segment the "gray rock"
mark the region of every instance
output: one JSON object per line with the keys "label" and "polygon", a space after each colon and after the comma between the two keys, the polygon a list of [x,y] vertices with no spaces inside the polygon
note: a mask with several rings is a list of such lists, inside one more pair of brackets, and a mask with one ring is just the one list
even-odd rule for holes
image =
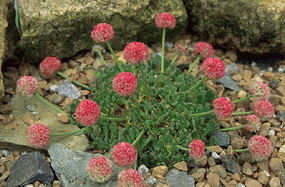
{"label": "gray rock", "polygon": [[230,138],[228,134],[224,132],[218,131],[210,133],[210,136],[215,138],[216,140],[216,145],[220,146],[224,146],[228,147],[230,144]]}
{"label": "gray rock", "polygon": [[276,119],[280,121],[281,121],[285,120],[285,111],[283,110],[277,110]]}
{"label": "gray rock", "polygon": [[117,167],[112,161],[113,167],[113,173],[109,181],[102,183],[96,183],[91,181],[86,170],[88,162],[92,157],[97,156],[103,156],[100,154],[93,154],[85,152],[80,151],[74,152],[67,148],[62,144],[56,143],[51,146],[48,150],[48,152],[52,161],[51,165],[54,170],[56,175],[63,185],[65,187],[95,187],[93,186],[100,187],[113,187],[117,186],[117,181],[118,173],[122,170],[127,168]]}
{"label": "gray rock", "polygon": [[154,186],[157,180],[155,179],[157,178],[155,178],[151,176],[149,177],[143,182],[151,186]]}
{"label": "gray rock", "polygon": [[155,52],[152,54],[152,58],[153,58],[157,55],[161,57],[162,56],[162,52]]}
{"label": "gray rock", "polygon": [[138,169],[138,173],[139,171],[142,175],[143,176],[150,170],[144,165],[140,165]]}
{"label": "gray rock", "polygon": [[241,175],[241,171],[238,163],[236,163],[233,159],[226,155],[222,155],[224,156],[221,156],[221,159],[224,167],[229,171],[233,173],[239,173],[237,174]]}
{"label": "gray rock", "polygon": [[61,103],[62,101],[63,103],[63,101],[66,97],[66,95],[64,94],[59,94],[53,99],[52,103],[56,104],[57,105]]}
{"label": "gray rock", "polygon": [[81,93],[77,87],[73,84],[68,81],[69,80],[64,80],[64,81],[58,88],[58,94],[63,94],[67,97],[69,97],[75,100],[80,98],[81,97]]}
{"label": "gray rock", "polygon": [[173,186],[185,187],[193,187],[195,186],[195,182],[194,178],[190,175],[186,175],[188,174],[184,171],[179,171],[178,169],[172,168],[174,169],[169,170],[165,176],[165,178],[169,183],[169,185],[175,187]]}
{"label": "gray rock", "polygon": [[12,154],[12,152],[7,150],[3,150],[2,153],[3,156],[6,157],[10,154]]}
{"label": "gray rock", "polygon": [[236,82],[230,78],[232,77],[226,74],[225,75],[223,78],[217,80],[217,82],[218,82],[224,85],[225,87],[238,92],[241,90],[244,90],[239,86],[238,86],[237,82]]}
{"label": "gray rock", "polygon": [[285,169],[283,169],[277,173],[279,177],[282,184],[283,185],[285,185]]}
{"label": "gray rock", "polygon": [[225,73],[228,75],[230,75],[229,71],[230,72],[234,72],[238,73],[240,71],[239,68],[236,63],[233,63],[229,65],[225,68]]}
{"label": "gray rock", "polygon": [[33,105],[27,105],[27,110],[31,111],[29,112],[34,112],[35,110],[35,106]]}
{"label": "gray rock", "polygon": [[51,93],[57,93],[58,91],[58,89],[59,85],[51,85],[49,89]]}
{"label": "gray rock", "polygon": [[34,116],[39,114],[39,112],[38,111],[34,111],[30,113]]}
{"label": "gray rock", "polygon": [[21,156],[14,164],[12,167],[10,172],[11,172],[9,177],[7,181],[7,187],[24,186],[22,185],[30,184],[36,181],[40,181],[42,183],[50,183],[54,180],[54,175],[50,167],[50,165],[46,160],[45,156],[37,152],[32,152],[34,153],[29,153]]}
{"label": "gray rock", "polygon": [[273,77],[270,81],[269,85],[272,89],[276,89],[279,85],[276,79],[274,78]]}

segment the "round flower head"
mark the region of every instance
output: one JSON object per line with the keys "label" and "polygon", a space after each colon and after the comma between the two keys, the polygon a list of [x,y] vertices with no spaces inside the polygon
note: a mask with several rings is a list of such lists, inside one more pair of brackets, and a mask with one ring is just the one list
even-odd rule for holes
{"label": "round flower head", "polygon": [[35,124],[31,126],[30,126],[27,132],[27,140],[33,147],[38,148],[43,148],[49,141],[50,135],[50,131],[47,126],[46,126],[42,124]]}
{"label": "round flower head", "polygon": [[185,54],[186,50],[184,49],[186,48],[180,45],[177,45],[175,48],[177,52],[181,54]]}
{"label": "round flower head", "polygon": [[214,113],[215,113],[217,117],[221,118],[225,118],[229,117],[232,113],[234,108],[232,102],[228,99],[224,97],[220,97],[216,99],[215,99],[213,103],[214,109]]}
{"label": "round flower head", "polygon": [[61,69],[62,65],[61,61],[58,58],[54,57],[47,57],[40,63],[39,67],[40,71],[41,74],[47,78],[50,78],[56,71]]}
{"label": "round flower head", "polygon": [[128,96],[134,93],[137,87],[137,82],[138,82],[136,77],[130,72],[122,72],[118,74],[117,75],[113,80],[112,84],[114,91],[123,96]]}
{"label": "round flower head", "polygon": [[120,172],[118,176],[117,186],[120,187],[143,187],[143,178],[140,172],[137,171],[133,169],[125,169]]}
{"label": "round flower head", "polygon": [[35,78],[31,76],[25,76],[23,77],[17,81],[17,83],[16,92],[22,96],[29,97],[33,95],[38,86],[38,82],[37,82],[36,78]]}
{"label": "round flower head", "polygon": [[107,158],[103,156],[98,156],[90,159],[87,166],[87,171],[90,178],[92,180],[95,182],[97,182],[101,183],[106,181],[109,180],[113,172],[112,168],[112,164],[110,160]]}
{"label": "round flower head", "polygon": [[260,161],[268,159],[268,158],[272,152],[273,149],[272,146],[271,142],[266,138],[262,135],[255,135],[249,140],[248,147],[249,149],[253,159],[257,161]]}
{"label": "round flower head", "polygon": [[75,116],[76,120],[82,124],[82,125],[87,126],[91,126],[96,124],[98,119],[100,116],[100,108],[98,104],[92,100],[87,100],[89,99],[82,101],[77,107],[75,112]]}
{"label": "round flower head", "polygon": [[146,45],[144,43],[138,42],[132,42],[127,45],[123,51],[123,55],[126,60],[131,64],[134,64],[143,62],[147,60],[149,53],[148,55],[148,50]]}
{"label": "round flower head", "polygon": [[245,129],[246,129],[251,132],[255,132],[260,130],[261,124],[261,123],[259,119],[256,115],[252,114],[250,114],[245,117],[245,118],[247,122],[246,126],[245,124]]}
{"label": "round flower head", "polygon": [[111,40],[114,35],[114,31],[111,25],[106,23],[100,23],[96,25],[91,33],[91,35],[94,41],[97,42],[104,42],[104,43]]}
{"label": "round flower head", "polygon": [[270,95],[270,89],[262,82],[256,82],[252,84],[249,89],[249,92],[256,97],[260,98],[261,99],[268,99]]}
{"label": "round flower head", "polygon": [[195,56],[198,52],[202,57],[204,59],[208,59],[206,58],[212,57],[212,56],[214,53],[215,52],[211,44],[210,44],[206,42],[199,42],[197,43],[196,43],[195,47],[194,45],[193,53]]}
{"label": "round flower head", "polygon": [[189,155],[191,159],[192,158],[198,159],[204,156],[205,152],[205,147],[204,143],[200,140],[199,140],[196,139],[192,141],[189,145],[189,147],[193,150],[189,151]]}
{"label": "round flower head", "polygon": [[225,73],[225,68],[224,63],[220,60],[216,58],[208,58],[203,62],[202,67],[202,69],[206,77],[207,77],[214,80],[219,79],[223,77],[224,77]]}
{"label": "round flower head", "polygon": [[135,148],[130,143],[126,142],[120,142],[114,146],[111,151],[111,156],[113,161],[117,166],[122,167],[132,166],[137,158],[137,152]]}
{"label": "round flower head", "polygon": [[254,111],[257,116],[258,116],[262,119],[267,119],[273,117],[273,116],[275,113],[274,107],[273,106],[268,100],[260,99],[256,101],[254,105]]}
{"label": "round flower head", "polygon": [[160,28],[167,28],[171,29],[175,28],[176,24],[176,20],[173,15],[172,15],[168,13],[161,13],[156,17],[155,22],[156,26]]}

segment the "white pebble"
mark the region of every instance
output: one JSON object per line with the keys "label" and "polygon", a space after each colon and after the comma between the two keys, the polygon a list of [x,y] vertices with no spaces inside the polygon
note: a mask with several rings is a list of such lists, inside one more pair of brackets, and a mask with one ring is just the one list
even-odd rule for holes
{"label": "white pebble", "polygon": [[271,176],[268,171],[262,171],[268,176],[266,177],[270,177]]}
{"label": "white pebble", "polygon": [[257,63],[256,62],[252,62],[251,65],[251,67],[253,67],[257,66]]}
{"label": "white pebble", "polygon": [[216,152],[212,152],[212,157],[215,159],[220,159],[220,157]]}
{"label": "white pebble", "polygon": [[144,175],[150,170],[144,165],[140,165],[138,169],[138,173],[139,172],[143,175]]}
{"label": "white pebble", "polygon": [[280,153],[285,153],[285,145],[283,145],[279,150]]}
{"label": "white pebble", "polygon": [[236,187],[245,187],[245,185],[240,183],[238,183]]}
{"label": "white pebble", "polygon": [[285,126],[282,124],[278,127],[281,129]]}
{"label": "white pebble", "polygon": [[31,184],[27,184],[29,185],[25,185],[24,187],[33,187],[35,185]]}
{"label": "white pebble", "polygon": [[273,72],[273,67],[269,67],[268,70],[269,72]]}
{"label": "white pebble", "polygon": [[166,42],[165,45],[166,47],[173,48],[174,46],[175,45],[171,42]]}
{"label": "white pebble", "polygon": [[263,76],[263,75],[265,72],[265,70],[261,70],[259,73],[259,76]]}
{"label": "white pebble", "polygon": [[269,136],[274,136],[275,135],[275,131],[274,130],[270,130],[269,132]]}
{"label": "white pebble", "polygon": [[157,55],[159,55],[161,57],[162,56],[162,52],[155,52],[152,54],[152,58],[153,58]]}
{"label": "white pebble", "polygon": [[279,72],[284,72],[285,69],[280,67],[276,70]]}

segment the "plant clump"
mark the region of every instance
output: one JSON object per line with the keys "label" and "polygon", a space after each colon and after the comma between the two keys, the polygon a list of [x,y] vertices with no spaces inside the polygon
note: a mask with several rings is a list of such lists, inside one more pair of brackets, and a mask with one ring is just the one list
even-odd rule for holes
{"label": "plant clump", "polygon": [[35,78],[31,76],[25,76],[21,78],[17,81],[17,83],[16,92],[20,95],[24,97],[31,97],[34,93],[38,86],[38,82],[37,82],[36,78]]}

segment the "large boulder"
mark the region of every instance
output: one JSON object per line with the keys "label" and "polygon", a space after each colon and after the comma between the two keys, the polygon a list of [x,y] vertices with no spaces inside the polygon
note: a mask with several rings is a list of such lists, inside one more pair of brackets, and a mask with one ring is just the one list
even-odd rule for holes
{"label": "large boulder", "polygon": [[113,49],[123,49],[129,42],[138,41],[142,42],[161,41],[162,30],[156,27],[154,21],[156,16],[162,12],[167,12],[173,14],[177,21],[175,29],[168,33],[168,37],[177,35],[186,29],[188,20],[186,10],[182,0],[146,0],[142,1],[124,0],[87,0],[83,1],[79,0],[50,0],[46,1],[38,0],[26,0],[24,1],[19,1],[19,6],[21,29],[22,34],[20,43],[21,47],[24,51],[26,57],[31,61],[40,61],[47,56],[55,56],[59,58],[68,57],[74,55],[78,51],[86,49],[90,50],[95,43],[91,37],[91,32],[96,24],[104,22],[112,25],[115,32],[115,36],[110,42]]}
{"label": "large boulder", "polygon": [[280,52],[285,49],[285,1],[283,0],[236,0],[232,1],[224,0],[211,0],[207,1],[203,0],[185,0],[185,5],[191,18],[190,19],[195,22],[194,29],[206,38],[210,38],[210,43],[221,45],[228,48],[236,49],[236,48],[243,52],[257,53],[276,52]]}

